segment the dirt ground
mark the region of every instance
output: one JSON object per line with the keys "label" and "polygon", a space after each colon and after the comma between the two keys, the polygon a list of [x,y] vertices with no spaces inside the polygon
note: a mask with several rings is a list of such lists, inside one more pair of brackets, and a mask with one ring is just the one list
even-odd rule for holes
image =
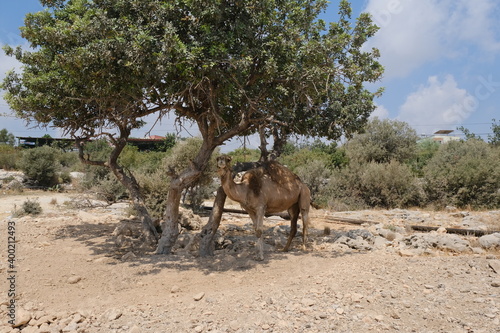
{"label": "dirt ground", "polygon": [[[212,258],[199,258],[181,249],[170,255],[158,255],[117,245],[112,233],[119,222],[128,218],[126,203],[106,206],[76,193],[24,192],[19,194],[0,193],[0,259],[0,332],[328,332],[500,332],[500,274],[499,270],[500,254],[498,250],[461,253],[437,251],[417,256],[405,256],[389,249],[353,250],[335,250],[320,241],[326,225],[333,231],[363,228],[352,224],[336,223],[324,218],[334,213],[325,211],[313,211],[311,235],[306,252],[301,249],[299,236],[294,242],[289,253],[281,253],[275,246],[273,227],[288,225],[288,221],[277,218],[266,219],[266,260],[254,261],[253,237],[247,216],[236,214],[224,214],[222,227],[233,244],[232,250],[219,250]],[[10,219],[15,204],[19,208],[27,198],[37,198],[43,209],[42,215]],[[404,225],[395,212],[375,211],[364,212],[364,218],[396,227]],[[427,220],[446,226],[454,226],[457,222],[446,213],[422,211]],[[470,213],[489,217],[490,228],[500,227],[499,214],[492,215],[487,212]],[[12,329],[8,323],[12,298],[15,302],[17,327]],[[15,226],[15,253],[8,250],[9,225]],[[10,289],[16,293],[15,298],[9,296]],[[351,218],[353,213],[338,214]]]}

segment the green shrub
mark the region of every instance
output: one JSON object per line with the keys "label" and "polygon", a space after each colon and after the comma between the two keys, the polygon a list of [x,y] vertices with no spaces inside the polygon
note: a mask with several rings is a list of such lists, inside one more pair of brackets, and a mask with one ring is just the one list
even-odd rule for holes
{"label": "green shrub", "polygon": [[20,150],[10,145],[2,144],[0,144],[0,169],[10,170],[14,170],[16,169],[21,156]]}
{"label": "green shrub", "polygon": [[116,178],[113,174],[109,173],[107,176],[101,179],[94,184],[90,189],[90,191],[96,194],[97,198],[112,203],[117,201],[128,197],[128,193],[126,189]]}
{"label": "green shrub", "polygon": [[439,143],[430,139],[425,139],[417,142],[417,149],[416,156],[408,162],[411,166],[413,171],[417,176],[422,177],[424,172],[423,169],[432,158],[439,149],[440,145]]}
{"label": "green shrub", "polygon": [[259,160],[261,155],[260,150],[256,149],[249,149],[239,148],[229,153],[232,159],[233,164],[240,162],[254,162]]}
{"label": "green shrub", "polygon": [[328,202],[330,207],[334,208],[351,209],[357,209],[369,207],[373,207],[390,208],[416,206],[423,204],[425,201],[425,196],[422,188],[418,180],[413,174],[408,166],[397,161],[392,161],[388,163],[372,163],[352,165],[333,174],[322,195],[329,198]]}
{"label": "green shrub", "polygon": [[500,208],[500,149],[478,140],[468,140],[466,141],[455,141],[443,144],[424,169],[424,176],[426,183],[426,190],[431,201],[440,207],[451,204],[459,207],[490,208]]}
{"label": "green shrub", "polygon": [[52,186],[58,183],[58,172],[60,169],[60,165],[58,161],[58,158],[60,151],[54,148],[47,146],[37,147],[39,148],[28,149],[23,151],[22,156],[19,162],[19,166],[29,180],[33,181],[36,184],[42,186]]}
{"label": "green shrub", "polygon": [[38,215],[42,213],[42,208],[40,204],[37,199],[26,199],[28,200],[24,201],[20,209],[15,209],[13,214],[15,217],[19,217],[27,215]]}
{"label": "green shrub", "polygon": [[376,118],[367,124],[364,133],[356,134],[347,144],[346,152],[349,159],[354,162],[359,163],[375,162],[380,163],[387,163],[393,160],[403,163],[414,158],[416,152],[418,136],[415,131],[407,123],[395,120],[380,120]]}
{"label": "green shrub", "polygon": [[282,164],[287,166],[291,170],[294,172],[300,167],[307,165],[313,161],[318,161],[326,167],[330,167],[331,157],[328,153],[316,150],[311,150],[306,148],[298,150],[291,154],[287,155],[282,155],[279,160]]}
{"label": "green shrub", "polygon": [[321,196],[322,190],[331,175],[331,170],[327,166],[327,164],[324,160],[318,159],[310,161],[309,163],[297,167],[295,172],[301,179],[309,188],[311,192],[311,198],[314,203],[321,206],[326,205],[328,201],[326,197]]}

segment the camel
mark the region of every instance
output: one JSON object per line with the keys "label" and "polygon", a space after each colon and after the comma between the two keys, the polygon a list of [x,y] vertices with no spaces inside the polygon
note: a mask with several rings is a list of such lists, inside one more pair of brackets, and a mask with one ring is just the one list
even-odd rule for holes
{"label": "camel", "polygon": [[253,222],[257,239],[258,259],[264,260],[263,221],[265,214],[277,213],[287,210],[291,218],[291,231],[286,245],[282,251],[287,252],[297,231],[297,222],[300,212],[303,223],[303,248],[305,249],[307,234],[307,227],[309,223],[310,191],[300,178],[288,169],[277,162],[273,161],[259,163],[257,168],[249,170],[244,174],[240,183],[236,183],[233,179],[230,156],[222,155],[217,158],[218,173],[220,177],[223,190],[229,198],[239,203],[249,214]]}

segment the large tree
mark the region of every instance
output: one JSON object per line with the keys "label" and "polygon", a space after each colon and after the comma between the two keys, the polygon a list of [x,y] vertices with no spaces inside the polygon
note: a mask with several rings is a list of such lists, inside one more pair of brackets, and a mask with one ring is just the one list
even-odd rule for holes
{"label": "large tree", "polygon": [[281,137],[293,133],[325,137],[333,139],[361,128],[374,108],[373,99],[379,92],[369,92],[363,84],[379,80],[384,68],[376,61],[379,51],[363,49],[363,43],[377,31],[368,14],[363,14],[352,23],[350,4],[343,0],[339,4],[339,21],[328,25],[317,17],[326,9],[327,0],[251,0],[247,1],[225,0],[202,1],[196,0],[106,0],[46,1],[51,10],[27,16],[23,35],[38,50],[30,52],[9,50],[25,65],[22,76],[10,74],[5,81],[9,103],[22,117],[66,128],[70,134],[90,133],[111,124],[120,130],[120,140],[141,124],[139,118],[154,111],[161,115],[174,112],[179,120],[196,123],[203,139],[202,147],[188,168],[179,173],[172,172],[162,234],[156,253],[169,253],[178,236],[178,209],[182,191],[198,179],[207,165],[213,150],[232,137],[257,131],[259,126],[269,133],[279,133]]}

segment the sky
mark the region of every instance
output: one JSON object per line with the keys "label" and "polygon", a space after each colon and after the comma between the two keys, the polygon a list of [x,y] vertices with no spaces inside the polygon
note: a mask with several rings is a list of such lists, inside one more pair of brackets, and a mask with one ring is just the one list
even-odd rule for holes
{"label": "sky", "polygon": [[[457,128],[462,126],[486,139],[491,130],[492,119],[500,120],[500,23],[500,0],[351,0],[354,19],[362,12],[370,13],[374,21],[380,28],[376,35],[366,43],[366,49],[379,48],[381,55],[380,61],[385,68],[384,76],[378,83],[366,85],[372,91],[384,86],[384,94],[375,100],[377,108],[371,116],[408,122],[421,135],[429,135],[439,130],[454,130],[456,135],[462,134]],[[44,9],[37,0],[18,0],[14,1],[0,0],[0,44],[28,48],[27,42],[20,37],[19,27],[23,25],[25,14]],[[53,129],[45,130],[28,126],[22,121],[14,117],[3,97],[0,101],[0,128],[6,128],[16,136],[41,136],[48,133],[53,137],[61,137],[60,131]],[[152,129],[147,126],[133,133],[133,137],[143,137],[151,130],[150,134],[161,135],[176,133],[181,129],[175,127],[173,119],[165,119]],[[12,69],[20,70],[20,64],[0,50],[0,81],[4,78],[6,72]],[[320,17],[326,21],[337,21],[338,0],[331,0],[328,10]],[[184,137],[198,134],[195,128],[184,128],[180,134]],[[243,139],[235,139],[227,146],[233,149],[243,146]],[[247,147],[256,148],[259,144],[255,136],[246,143]]]}

